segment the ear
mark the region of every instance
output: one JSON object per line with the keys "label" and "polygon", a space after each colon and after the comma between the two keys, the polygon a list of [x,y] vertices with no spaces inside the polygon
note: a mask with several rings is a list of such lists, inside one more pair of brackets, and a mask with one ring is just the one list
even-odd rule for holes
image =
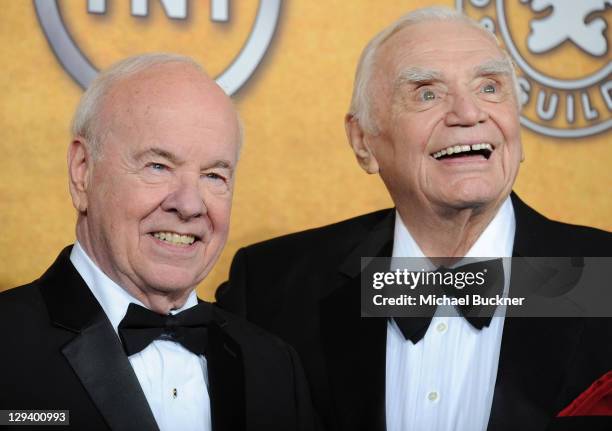
{"label": "ear", "polygon": [[379,172],[379,166],[374,154],[371,149],[368,143],[368,137],[361,126],[357,118],[350,114],[345,115],[345,128],[348,140],[354,152],[360,166],[369,174],[375,174]]}
{"label": "ear", "polygon": [[87,195],[91,172],[93,167],[92,164],[91,156],[85,143],[85,139],[81,137],[75,137],[69,147],[67,157],[68,166],[69,186],[70,192],[74,206],[78,212],[84,214],[87,212],[88,202]]}

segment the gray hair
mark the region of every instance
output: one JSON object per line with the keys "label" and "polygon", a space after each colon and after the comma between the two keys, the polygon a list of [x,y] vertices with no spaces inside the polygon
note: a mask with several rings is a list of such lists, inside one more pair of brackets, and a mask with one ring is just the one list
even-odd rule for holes
{"label": "gray hair", "polygon": [[349,115],[358,120],[363,129],[372,134],[378,134],[378,129],[372,116],[370,87],[376,61],[376,55],[381,45],[396,33],[409,26],[424,22],[437,21],[451,21],[463,23],[481,30],[499,46],[512,72],[513,87],[517,101],[519,92],[518,82],[512,60],[502,47],[494,34],[484,28],[481,24],[457,10],[445,7],[428,7],[413,11],[403,16],[377,34],[365,47],[360,57],[356,71]]}
{"label": "gray hair", "polygon": [[[201,65],[191,58],[183,55],[167,53],[148,53],[129,57],[114,64],[99,74],[91,83],[81,98],[73,118],[71,128],[72,136],[79,136],[85,139],[94,160],[99,158],[101,154],[101,145],[105,135],[99,128],[98,118],[104,99],[114,85],[119,82],[148,69],[168,63],[180,63],[190,66],[204,74],[204,70]],[[238,117],[240,137],[239,148],[242,142],[243,130],[242,123]]]}

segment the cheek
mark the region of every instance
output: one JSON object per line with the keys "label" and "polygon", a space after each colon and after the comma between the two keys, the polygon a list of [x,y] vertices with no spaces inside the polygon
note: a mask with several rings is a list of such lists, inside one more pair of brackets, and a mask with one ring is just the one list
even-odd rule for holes
{"label": "cheek", "polygon": [[432,127],[428,124],[422,124],[420,128],[418,122],[414,124],[410,124],[398,131],[393,142],[394,150],[394,154],[392,154],[392,158],[389,162],[395,166],[395,168],[402,177],[409,177],[418,176],[427,154],[427,149],[430,145],[431,140],[436,137],[432,132]]}
{"label": "cheek", "polygon": [[514,106],[509,106],[506,104],[500,106],[488,115],[495,121],[500,129],[505,139],[509,143],[514,144],[520,141],[520,129],[519,116]]}
{"label": "cheek", "polygon": [[510,159],[514,162],[520,162],[522,154],[522,147],[520,135],[520,126],[517,121],[508,120],[500,125],[507,147],[507,152]]}
{"label": "cheek", "polygon": [[126,223],[126,217],[130,207],[125,205],[124,193],[114,180],[108,179],[105,181],[98,181],[94,183],[92,188],[93,192],[90,196],[88,212],[88,217],[97,227],[94,229],[100,233],[111,237],[115,242],[118,236],[117,231],[123,231]]}
{"label": "cheek", "polygon": [[162,202],[167,195],[167,187],[155,187],[131,184],[125,187],[115,195],[112,204],[107,206],[107,211],[113,212],[114,218],[114,227],[117,231],[122,230],[126,237],[134,238],[134,235],[141,235],[143,230],[143,225],[158,218]]}
{"label": "cheek", "polygon": [[506,140],[513,148],[513,150],[520,146],[520,126],[518,121],[509,121],[502,125],[502,131]]}
{"label": "cheek", "polygon": [[208,219],[215,234],[227,234],[229,228],[232,200],[231,192],[226,195],[222,196],[213,196],[208,198],[205,202],[207,210]]}
{"label": "cheek", "polygon": [[424,113],[414,114],[404,120],[401,124],[397,136],[405,141],[403,145],[409,145],[411,153],[422,154],[436,137],[440,135],[444,130],[443,124],[444,114],[441,110],[432,109]]}
{"label": "cheek", "polygon": [[92,183],[92,189],[95,193],[97,206],[96,210],[101,213],[116,215],[123,210],[123,212],[129,211],[132,191],[135,185],[129,183],[125,178],[123,174],[111,169],[95,171],[94,180]]}

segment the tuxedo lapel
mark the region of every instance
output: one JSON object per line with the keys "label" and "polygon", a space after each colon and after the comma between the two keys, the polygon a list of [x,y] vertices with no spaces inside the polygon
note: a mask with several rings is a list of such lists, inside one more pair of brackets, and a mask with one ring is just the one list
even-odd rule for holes
{"label": "tuxedo lapel", "polygon": [[155,420],[135,374],[109,322],[96,318],[96,322],[83,329],[72,342],[65,346],[62,351],[100,412],[112,430],[158,430]]}
{"label": "tuxedo lapel", "polygon": [[244,371],[243,355],[239,344],[232,336],[227,333],[228,323],[218,313],[214,312],[214,320],[210,325],[207,351],[206,355],[208,367],[209,391],[211,402],[211,411],[213,430],[218,431],[246,429],[246,409]]}
{"label": "tuxedo lapel", "polygon": [[506,318],[504,328],[495,390],[488,430],[506,430],[543,431],[562,406],[558,405],[558,399],[563,387],[564,379],[583,327],[583,321],[578,319],[520,318]]}
{"label": "tuxedo lapel", "polygon": [[321,325],[321,339],[326,360],[334,405],[342,429],[360,429],[372,431],[385,430],[385,422],[386,318],[360,318],[360,289],[361,257],[391,256],[394,220],[394,213],[392,209],[378,224],[368,231],[356,234],[364,238],[341,265],[335,280],[327,285],[331,287],[320,300]]}
{"label": "tuxedo lapel", "polygon": [[108,319],[94,297],[69,260],[70,247],[64,249],[56,261],[41,279],[41,292],[45,300],[53,325],[64,330],[74,333],[74,338],[61,349],[62,353],[71,366],[95,405],[111,429],[116,430],[158,430],[156,422],[135,374]]}
{"label": "tuxedo lapel", "polygon": [[[543,318],[505,318],[495,391],[488,430],[511,430],[544,431],[559,409],[558,398],[563,386],[567,368],[580,339],[584,324],[583,319]],[[535,242],[533,236],[539,221],[535,220],[531,210],[513,194],[512,198],[516,222],[516,230],[513,253],[513,258],[542,256],[542,238]],[[513,290],[527,282],[530,276],[526,271],[511,270],[510,290]],[[520,265],[524,270],[527,265]]]}

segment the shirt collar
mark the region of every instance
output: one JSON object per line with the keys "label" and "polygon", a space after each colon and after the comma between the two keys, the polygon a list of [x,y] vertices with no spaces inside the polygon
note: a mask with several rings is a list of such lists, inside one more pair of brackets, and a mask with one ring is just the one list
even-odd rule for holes
{"label": "shirt collar", "polygon": [[[516,226],[514,211],[510,197],[508,197],[501,206],[495,216],[482,233],[467,253],[465,257],[512,257],[512,252]],[[426,257],[406,227],[397,211],[396,212],[394,234],[393,257]]]}
{"label": "shirt collar", "polygon": [[[146,307],[143,303],[134,297],[108,277],[91,259],[80,245],[77,240],[72,249],[70,256],[70,260],[94,296],[101,306],[111,323],[116,333],[117,328],[126,313],[130,303],[134,303],[141,306]],[[174,314],[197,305],[197,295],[193,290],[182,308],[170,312]]]}

